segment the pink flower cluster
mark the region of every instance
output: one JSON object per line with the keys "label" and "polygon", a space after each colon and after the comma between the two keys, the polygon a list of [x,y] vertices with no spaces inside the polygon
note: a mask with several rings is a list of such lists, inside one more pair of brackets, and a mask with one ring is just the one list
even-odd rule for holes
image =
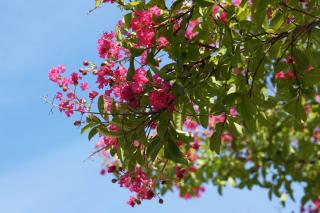
{"label": "pink flower cluster", "polygon": [[219,123],[223,123],[225,121],[226,117],[224,113],[219,114],[221,115],[209,115],[209,119],[208,124],[209,127],[213,127],[217,124]]}
{"label": "pink flower cluster", "polygon": [[[56,93],[55,99],[59,101],[58,108],[60,111],[65,113],[68,118],[76,111],[81,113],[85,113],[88,107],[86,99],[78,97],[75,93],[76,87],[80,86],[81,90],[85,91],[89,90],[89,84],[85,81],[79,82],[82,80],[82,76],[75,72],[71,73],[70,77],[66,77],[62,75],[66,69],[61,65],[59,65],[50,69],[49,74],[49,79],[58,85],[63,91]],[[98,94],[96,91],[89,91],[89,97],[92,101]],[[70,85],[74,87],[70,89]]]}
{"label": "pink flower cluster", "polygon": [[201,186],[199,187],[193,188],[193,189],[192,193],[188,192],[183,196],[182,197],[187,200],[191,199],[193,197],[197,197],[197,198],[201,197],[201,193],[205,192],[205,187]]}
{"label": "pink flower cluster", "polygon": [[154,29],[155,23],[152,17],[159,17],[161,14],[161,9],[156,6],[152,6],[149,10],[138,10],[134,12],[134,16],[131,21],[130,24],[131,29],[135,32],[137,37],[139,41],[138,45],[144,47],[152,47],[154,42],[155,32],[155,27]]}
{"label": "pink flower cluster", "polygon": [[136,197],[130,197],[130,198],[127,203],[133,207],[141,202],[141,200],[149,200],[155,197],[155,194],[153,190],[154,190],[155,184],[154,180],[148,177],[146,173],[143,172],[140,168],[136,168],[133,172],[126,172],[120,176],[118,183],[119,183],[120,187],[124,187],[129,189],[132,192],[136,193]]}
{"label": "pink flower cluster", "polygon": [[122,56],[121,51],[124,51],[124,49],[120,46],[118,42],[114,41],[115,35],[112,31],[112,33],[108,33],[106,32],[99,38],[98,43],[98,52],[100,57],[105,59],[114,60],[118,60],[123,57]]}
{"label": "pink flower cluster", "polygon": [[291,79],[295,79],[295,73],[293,71],[289,70],[286,72],[280,71],[275,74],[275,78],[278,79],[285,79],[289,80]]}
{"label": "pink flower cluster", "polygon": [[171,85],[167,82],[163,81],[159,76],[155,75],[154,74],[153,78],[155,86],[154,90],[150,92],[149,93],[149,101],[153,110],[156,111],[162,110],[166,109],[172,112],[174,108],[174,107],[173,103],[174,97],[171,91]]}
{"label": "pink flower cluster", "polygon": [[198,123],[189,118],[187,118],[184,123],[183,125],[185,129],[186,128],[188,131],[192,131],[196,130],[196,129],[198,125]]}
{"label": "pink flower cluster", "polygon": [[185,37],[187,40],[191,40],[193,38],[198,35],[199,32],[194,32],[194,28],[199,24],[201,23],[201,21],[198,17],[198,19],[193,20],[189,22],[188,27],[185,33]]}
{"label": "pink flower cluster", "polygon": [[[212,12],[212,16],[215,18],[219,18],[220,20],[223,24],[227,24],[228,20],[228,16],[226,11],[225,11],[219,6],[217,5],[213,7]],[[239,3],[237,2],[239,1],[235,2],[235,5]]]}

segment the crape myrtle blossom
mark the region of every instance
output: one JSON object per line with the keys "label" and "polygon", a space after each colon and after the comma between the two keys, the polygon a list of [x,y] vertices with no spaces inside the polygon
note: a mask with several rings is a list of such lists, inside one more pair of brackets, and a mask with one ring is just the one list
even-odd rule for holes
{"label": "crape myrtle blossom", "polygon": [[138,45],[142,46],[143,47],[152,47],[154,44],[154,40],[156,32],[155,33],[154,25],[155,27],[154,17],[159,17],[161,14],[161,9],[156,6],[154,6],[148,10],[138,10],[134,12],[134,16],[131,21],[130,24],[132,31],[136,33],[136,37],[138,38]]}
{"label": "crape myrtle blossom", "polygon": [[[49,79],[58,85],[62,91],[57,93],[55,98],[59,101],[58,109],[66,114],[67,117],[71,117],[76,111],[81,114],[90,112],[93,102],[97,97],[102,95],[104,104],[106,112],[110,112],[113,104],[127,104],[130,108],[137,109],[141,107],[140,102],[142,95],[146,93],[145,88],[148,87],[149,103],[152,108],[155,112],[159,110],[173,110],[173,103],[174,97],[171,91],[171,85],[158,76],[149,79],[145,67],[139,67],[135,69],[131,80],[127,80],[128,70],[120,61],[127,59],[125,57],[129,56],[129,52],[120,45],[115,39],[115,34],[112,32],[102,34],[98,41],[98,53],[101,58],[105,60],[100,67],[96,66],[92,62],[84,61],[83,64],[86,68],[80,68],[79,72],[72,72],[70,76],[65,75],[66,69],[61,65],[52,68],[49,73]],[[127,188],[136,195],[129,199],[127,203],[132,206],[136,204],[140,204],[142,200],[149,200],[155,197],[156,194],[154,190],[155,180],[149,177],[142,169],[137,167],[133,172],[123,171],[117,180],[120,186]],[[161,9],[154,7],[149,10],[136,11],[135,16],[131,23],[131,28],[135,31],[139,41],[139,45],[147,47],[154,45],[154,30],[151,26],[155,24],[153,18],[161,15]],[[105,163],[105,167],[100,172],[101,176],[107,173],[120,173],[119,167],[112,161],[108,149],[116,149],[119,145],[119,139],[103,135],[99,131],[99,138],[95,147],[99,152]],[[90,76],[90,74],[96,77],[96,90],[88,90],[95,87],[90,87],[88,82],[83,79]],[[162,48],[168,45],[168,41],[164,36],[160,36],[157,40],[157,47]],[[120,131],[119,127],[113,124],[103,127],[104,131],[116,132]],[[143,145],[137,140],[133,140],[133,145],[138,148]],[[144,64],[147,56],[147,51],[140,57]],[[154,129],[157,123],[154,123],[149,126]],[[81,121],[76,121],[75,125],[81,125]],[[80,86],[81,91],[75,89]],[[158,202],[163,203],[162,198]],[[82,97],[83,94],[87,94]]]}
{"label": "crape myrtle blossom", "polygon": [[[82,114],[90,112],[93,102],[97,101],[97,97],[101,96],[104,103],[104,111],[111,112],[112,105],[127,104],[128,107],[136,110],[146,106],[141,106],[141,99],[145,94],[153,113],[164,111],[173,112],[174,108],[173,102],[175,98],[172,92],[172,85],[154,73],[151,78],[147,74],[147,67],[143,66],[135,68],[131,80],[127,80],[128,70],[120,61],[124,59],[122,55],[128,56],[127,51],[119,45],[115,39],[115,33],[105,33],[98,39],[98,50],[99,56],[105,60],[99,67],[90,62],[86,61],[83,63],[86,68],[79,69],[79,73],[73,71],[69,77],[65,73],[66,69],[61,65],[52,68],[49,73],[49,79],[58,85],[62,91],[56,94],[56,98],[59,102],[58,108],[65,113],[67,117],[71,117],[76,111]],[[132,207],[144,200],[149,200],[156,197],[155,185],[157,180],[151,177],[141,168],[137,167],[131,172],[123,170],[110,154],[109,149],[118,149],[120,141],[117,138],[103,135],[99,132],[99,138],[95,147],[99,151],[100,155],[104,160],[104,167],[100,172],[101,176],[110,173],[114,174],[119,177],[112,182],[117,182],[120,186],[129,189],[134,195],[126,202]],[[131,28],[137,33],[137,37],[141,46],[149,47],[154,45],[154,37],[152,28],[147,28],[148,24],[155,24],[152,16],[159,16],[162,11],[155,7],[153,9],[136,12],[135,17],[138,20],[133,19],[131,23]],[[198,158],[198,152],[200,148],[200,141],[196,137],[185,153],[185,158],[192,162],[196,163]],[[176,170],[176,180],[180,181],[186,176],[197,171],[196,167],[192,166],[188,168],[183,168],[177,165]],[[189,131],[196,133],[199,124],[190,118],[187,118],[184,123],[184,127]],[[193,31],[194,27],[200,23],[199,19],[191,21],[185,36],[191,39],[198,33]],[[199,197],[200,193],[204,191],[204,187],[194,188],[194,189],[186,194],[184,198]],[[160,36],[156,41],[157,48],[165,48],[168,44],[168,40],[164,36]],[[110,124],[102,128],[106,131],[116,133],[122,130],[116,125]],[[88,83],[85,78],[90,77],[90,74],[96,78],[96,88]],[[145,147],[139,140],[133,140],[132,145],[138,149]],[[223,122],[221,115],[213,117],[214,121],[209,121],[209,123]],[[146,63],[147,51],[146,49],[141,56],[142,65]],[[150,38],[142,38],[142,30],[149,30]],[[150,129],[156,130],[157,126],[157,122],[150,122]],[[77,121],[75,125],[81,125],[81,121]],[[164,203],[161,198],[158,203]],[[78,86],[82,90],[75,90]],[[182,149],[182,144],[178,144]]]}
{"label": "crape myrtle blossom", "polygon": [[[219,18],[222,23],[227,24],[228,20],[228,17],[227,12],[222,9],[219,5],[215,5],[212,9],[212,16],[215,18]],[[235,6],[238,6],[239,2],[238,1],[234,1]]]}
{"label": "crape myrtle blossom", "polygon": [[[280,8],[275,4],[268,2],[260,14],[254,1],[229,0],[200,3],[196,1],[174,1],[171,6],[168,2],[97,0],[95,9],[99,8],[101,3],[114,3],[125,11],[124,16],[116,25],[115,32],[103,31],[97,40],[97,54],[100,58],[97,64],[85,59],[78,71],[68,69],[61,65],[51,68],[48,77],[59,89],[50,103],[68,117],[80,116],[72,123],[77,127],[81,127],[81,133],[86,133],[89,140],[95,141],[95,151],[90,157],[98,154],[102,159],[101,176],[113,175],[112,182],[132,193],[126,203],[133,207],[145,200],[158,199],[159,203],[163,203],[161,196],[174,187],[178,189],[182,198],[188,199],[199,196],[205,191],[204,184],[210,181],[219,186],[231,177],[237,178],[237,187],[244,187],[258,184],[239,175],[248,173],[245,160],[251,161],[258,170],[252,173],[258,177],[263,172],[268,172],[269,165],[260,165],[264,160],[263,156],[268,156],[271,166],[277,163],[289,171],[286,160],[278,160],[282,155],[274,157],[273,153],[282,152],[281,140],[297,141],[286,145],[292,152],[289,159],[297,160],[301,170],[296,179],[305,181],[309,187],[311,182],[319,188],[310,171],[316,173],[313,161],[306,167],[298,157],[304,155],[300,151],[302,145],[313,150],[318,149],[320,139],[319,122],[316,109],[320,101],[316,57],[319,53],[314,51],[316,30],[310,31],[320,26],[315,7],[310,12],[305,0],[301,1],[299,10],[291,1],[284,1]],[[309,193],[310,212],[319,207],[319,203],[315,197]],[[265,81],[270,77],[276,92],[271,99]],[[272,180],[287,187],[286,180]],[[308,136],[311,140],[302,144],[300,140]],[[270,148],[268,140],[276,142],[276,146]],[[308,39],[302,38],[299,32],[308,35]],[[277,195],[273,187],[268,187],[273,194]],[[285,128],[290,124],[295,131]],[[274,60],[278,60],[279,66],[274,64]],[[285,42],[292,38],[295,42]],[[265,175],[268,182],[269,175]],[[291,174],[289,178],[295,179]]]}
{"label": "crape myrtle blossom", "polygon": [[194,30],[197,25],[201,23],[201,19],[196,19],[191,21],[190,21],[188,25],[188,27],[185,33],[185,36],[187,40],[190,40],[199,34],[199,32],[195,32]]}

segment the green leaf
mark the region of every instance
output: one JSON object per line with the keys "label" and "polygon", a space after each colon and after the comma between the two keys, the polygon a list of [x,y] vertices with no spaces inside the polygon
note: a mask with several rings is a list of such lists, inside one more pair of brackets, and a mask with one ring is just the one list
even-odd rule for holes
{"label": "green leaf", "polygon": [[296,69],[298,73],[303,73],[303,71],[307,68],[309,64],[309,60],[305,53],[297,48],[293,48],[292,52],[293,56],[293,58],[295,62],[294,64]]}
{"label": "green leaf", "polygon": [[123,136],[123,133],[119,132],[108,131],[106,127],[102,126],[99,126],[98,128],[98,132],[104,136],[112,138],[118,138]]}
{"label": "green leaf", "polygon": [[95,127],[91,129],[88,135],[88,140],[91,140],[98,132],[98,131],[97,127]]}
{"label": "green leaf", "polygon": [[203,7],[209,7],[215,4],[213,0],[196,0],[195,3],[195,4],[200,6]]}
{"label": "green leaf", "polygon": [[133,16],[132,13],[127,13],[129,14],[124,15],[122,19],[123,24],[123,28],[126,30],[128,30],[130,27],[130,23],[132,19]]}
{"label": "green leaf", "polygon": [[159,123],[157,127],[157,132],[161,140],[164,140],[164,137],[168,129],[170,118],[168,113],[167,112],[163,112],[165,113],[162,113],[160,118],[159,119]]}
{"label": "green leaf", "polygon": [[134,171],[134,170],[136,166],[137,161],[137,157],[135,153],[130,159],[128,163],[128,171]]}
{"label": "green leaf", "polygon": [[224,124],[222,123],[218,123],[215,128],[215,132],[213,134],[210,139],[210,147],[211,151],[215,151],[218,155],[220,152],[221,140],[221,136],[224,126]]}
{"label": "green leaf", "polygon": [[302,120],[304,121],[307,118],[306,115],[304,108],[301,103],[301,102],[297,100],[293,100],[289,102],[283,107],[284,110],[290,114],[299,122]]}
{"label": "green leaf", "polygon": [[256,108],[252,102],[251,99],[245,96],[246,97],[242,97],[241,102],[239,103],[237,108],[239,112],[242,117],[246,128],[252,132],[255,132],[256,128],[256,123],[254,117],[255,111],[256,113]]}
{"label": "green leaf", "polygon": [[320,73],[318,69],[314,69],[308,72],[303,75],[303,84],[308,85],[306,86],[311,86],[317,84],[319,85],[320,83]]}
{"label": "green leaf", "polygon": [[284,22],[285,21],[284,14],[282,13],[277,13],[277,15],[271,20],[271,24],[270,25],[272,26],[270,26],[273,31],[276,32],[281,26]]}
{"label": "green leaf", "polygon": [[188,163],[186,159],[183,156],[180,150],[175,141],[169,140],[165,143],[164,149],[164,153],[165,157],[169,159],[174,161],[174,162],[183,164],[187,165]]}
{"label": "green leaf", "polygon": [[103,95],[101,95],[98,100],[98,110],[101,116],[106,120],[108,120],[108,116],[105,111],[105,101]]}
{"label": "green leaf", "polygon": [[153,161],[155,160],[159,152],[163,146],[164,144],[164,142],[159,140],[159,138],[155,138],[147,148],[147,154],[151,159]]}
{"label": "green leaf", "polygon": [[254,2],[253,0],[253,5],[252,7],[253,11],[252,19],[254,23],[255,23],[260,27],[264,21],[265,17],[266,19],[267,6],[269,2],[269,0],[255,0]]}
{"label": "green leaf", "polygon": [[130,59],[130,65],[128,71],[128,73],[126,77],[128,81],[132,81],[134,73],[135,73],[135,67],[134,60],[134,56],[131,56]]}
{"label": "green leaf", "polygon": [[94,126],[97,124],[91,123],[88,124],[81,129],[81,134],[83,134],[89,130]]}

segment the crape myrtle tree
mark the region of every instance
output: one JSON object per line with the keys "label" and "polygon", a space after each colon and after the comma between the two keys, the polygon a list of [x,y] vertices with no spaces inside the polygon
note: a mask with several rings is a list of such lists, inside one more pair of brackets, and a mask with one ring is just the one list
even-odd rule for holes
{"label": "crape myrtle tree", "polygon": [[97,49],[101,60],[97,63],[85,60],[79,71],[66,74],[63,65],[51,68],[48,78],[61,88],[48,103],[55,106],[69,117],[78,113],[74,126],[81,126],[81,133],[88,133],[88,139],[96,141],[94,154],[100,155],[103,160],[101,174],[113,173],[112,182],[130,190],[132,194],[127,203],[133,207],[145,200],[157,199],[162,204],[164,194],[176,188],[183,198],[199,197],[207,183],[215,185],[220,195],[227,183],[241,189],[257,186],[265,189],[270,199],[277,196],[284,205],[287,196],[295,200],[293,186],[300,185],[304,191],[301,201],[301,212],[320,212],[320,112],[320,51],[320,0],[178,0],[174,1],[154,0],[147,1],[97,0],[95,9],[100,8],[104,3],[117,5],[124,15],[112,32],[105,32],[100,35]]}

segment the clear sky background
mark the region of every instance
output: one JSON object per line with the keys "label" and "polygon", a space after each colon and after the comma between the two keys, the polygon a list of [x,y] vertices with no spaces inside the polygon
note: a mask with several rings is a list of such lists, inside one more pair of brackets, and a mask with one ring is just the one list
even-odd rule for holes
{"label": "clear sky background", "polygon": [[30,0],[0,0],[0,132],[0,213],[100,213],[115,212],[119,213],[136,212],[142,213],[147,212],[164,212],[173,213],[179,211],[186,213],[196,212],[225,213],[268,213],[279,212],[284,213],[297,212],[299,205],[290,202],[284,210],[277,199],[270,202],[267,195],[267,191],[256,188],[252,191],[243,191],[227,188],[223,197],[219,196],[213,186],[207,186],[207,191],[202,198],[186,201],[178,198],[177,193],[171,193],[164,197],[165,205],[160,205],[156,200],[145,202],[140,206],[133,209],[124,203],[130,195],[127,191],[110,182],[110,177],[99,176],[100,162],[98,158],[93,161],[82,162],[93,151],[93,143],[87,141],[85,136],[80,136],[80,130],[72,126],[73,121],[56,111],[53,115],[49,115],[50,106],[42,103],[41,96],[46,95],[52,95],[56,88],[48,79],[48,72],[50,68],[61,63],[70,71],[77,70],[85,58],[98,62],[96,47],[97,39],[102,32],[113,30],[114,26],[120,17],[120,12],[115,8],[109,5],[87,16],[87,11],[94,6],[94,0],[56,0],[52,1]]}

